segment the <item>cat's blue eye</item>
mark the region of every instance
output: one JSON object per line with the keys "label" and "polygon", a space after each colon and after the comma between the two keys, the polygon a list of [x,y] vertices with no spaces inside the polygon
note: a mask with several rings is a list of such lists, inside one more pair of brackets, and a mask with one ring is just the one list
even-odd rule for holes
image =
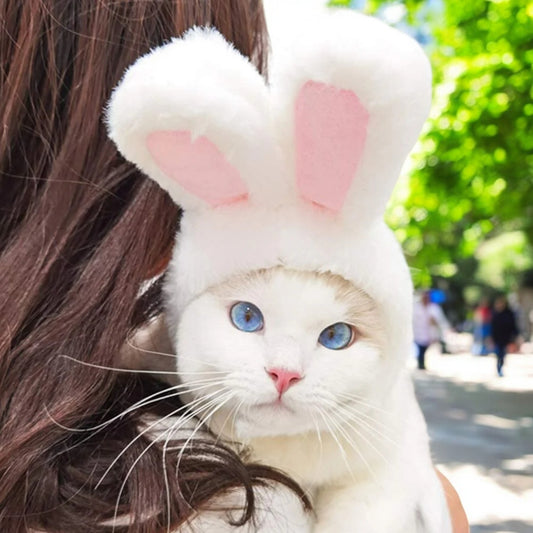
{"label": "cat's blue eye", "polygon": [[245,332],[254,332],[262,329],[264,322],[263,316],[258,307],[251,303],[247,302],[238,302],[231,307],[230,316],[232,322],[235,326],[238,329]]}
{"label": "cat's blue eye", "polygon": [[332,350],[339,350],[347,347],[353,341],[355,334],[353,327],[345,323],[339,322],[325,328],[320,334],[318,342],[325,347]]}

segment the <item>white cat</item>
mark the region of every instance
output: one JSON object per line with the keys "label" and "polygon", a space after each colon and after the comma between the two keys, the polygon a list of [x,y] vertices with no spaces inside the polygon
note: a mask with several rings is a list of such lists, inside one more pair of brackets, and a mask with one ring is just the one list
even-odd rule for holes
{"label": "white cat", "polygon": [[443,533],[450,530],[445,501],[430,458],[425,426],[406,370],[390,363],[399,357],[387,343],[382,316],[369,296],[338,275],[296,271],[283,268],[273,268],[236,276],[198,296],[183,311],[176,335],[177,367],[182,383],[189,383],[191,392],[183,395],[214,433],[229,441],[243,443],[251,448],[253,458],[289,473],[312,494],[317,520],[313,530],[319,532],[413,532]]}
{"label": "white cat", "polygon": [[[177,351],[179,376],[190,387],[185,399],[215,433],[250,447],[255,458],[290,474],[310,492],[316,513],[312,518],[297,514],[295,503],[284,491],[265,491],[261,530],[375,533],[449,533],[451,528],[443,492],[430,459],[427,432],[404,366],[412,345],[412,287],[406,262],[393,234],[383,221],[384,209],[401,167],[430,109],[431,77],[428,61],[416,41],[374,19],[346,11],[328,14],[295,26],[274,44],[269,83],[214,30],[198,28],[139,59],[128,71],[115,91],[108,110],[109,133],[123,154],[170,193],[184,211],[167,279],[167,323]],[[221,523],[199,516],[200,531],[222,531]]]}

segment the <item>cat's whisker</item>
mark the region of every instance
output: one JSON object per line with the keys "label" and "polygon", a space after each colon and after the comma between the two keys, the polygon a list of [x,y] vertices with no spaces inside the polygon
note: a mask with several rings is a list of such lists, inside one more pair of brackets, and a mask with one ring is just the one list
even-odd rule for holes
{"label": "cat's whisker", "polygon": [[82,429],[69,427],[62,424],[54,418],[48,409],[47,405],[42,405],[46,415],[51,421],[54,424],[58,427],[66,431],[74,433],[83,433],[91,431],[94,429],[99,429],[100,427],[104,427],[111,422],[107,422],[93,428],[86,428]]}
{"label": "cat's whisker", "polygon": [[[115,372],[126,373],[154,375],[167,375],[178,376],[185,375],[183,376],[195,375],[212,375],[216,374],[220,375],[227,374],[227,371],[214,370],[210,371],[180,371],[176,369],[171,371],[157,370],[149,370],[114,367],[89,363],[72,357],[65,354],[61,354],[58,356],[77,363],[81,365],[90,367],[101,370],[107,370]],[[216,365],[205,362],[202,363],[211,365],[216,367]],[[178,356],[181,358],[184,356]],[[196,359],[194,360],[198,361],[200,360]]]}
{"label": "cat's whisker", "polygon": [[147,349],[137,345],[134,345],[130,339],[126,340],[126,344],[134,350],[137,351],[147,354],[153,355],[157,355],[165,357],[170,357],[175,359],[178,357],[176,354],[157,351]]}
{"label": "cat's whisker", "polygon": [[172,375],[176,375],[176,371],[149,370],[133,369],[124,368],[101,365],[90,363],[72,357],[64,354],[59,354],[58,357],[64,358],[77,363],[78,364],[89,367],[102,370],[107,370],[115,372],[127,373],[142,374]]}
{"label": "cat's whisker", "polygon": [[[235,432],[236,420],[237,416],[239,413],[241,408],[247,399],[243,398],[236,406],[231,412],[231,440],[234,441],[235,439]],[[218,438],[217,441],[218,443]]]}
{"label": "cat's whisker", "polygon": [[176,389],[172,393],[154,398],[147,401],[150,397],[143,399],[124,411],[118,416],[122,417],[134,410],[146,407],[147,405],[175,397],[179,396],[184,393],[188,393],[195,392],[210,388],[210,387],[224,385],[224,380],[206,380],[203,384],[199,384],[195,386],[191,384],[187,384],[180,388],[183,390],[178,390],[178,386],[167,389],[156,394],[163,394],[163,392],[167,392],[172,389]]}
{"label": "cat's whisker", "polygon": [[[168,448],[168,445],[176,428],[176,425],[173,425],[168,432],[168,434],[163,447],[162,461],[163,463],[163,469],[165,477],[165,485],[167,493],[167,509],[170,509],[170,491],[168,483],[168,476],[166,464],[166,456]],[[170,533],[170,514],[171,513],[167,512],[167,533]],[[177,469],[179,469],[181,458],[181,452],[178,460]],[[197,428],[204,423],[202,421],[198,421]],[[196,428],[190,438],[192,439],[197,430]],[[184,445],[183,449],[188,445],[188,439]],[[219,398],[216,399],[219,400]]]}
{"label": "cat's whisker", "polygon": [[395,432],[390,428],[390,424],[389,424],[367,412],[360,409],[357,404],[346,403],[344,402],[337,405],[350,412],[354,412],[358,416],[368,420],[372,422],[381,427],[384,431],[390,431],[392,435]]}
{"label": "cat's whisker", "polygon": [[[179,389],[183,389],[189,393],[188,386],[200,384],[205,384],[201,387],[190,390],[193,391],[200,390],[209,386],[223,383],[224,381],[218,380],[199,380],[186,384],[182,384],[170,387],[152,394],[135,403],[120,413],[100,424],[87,428],[73,428],[66,426],[55,420],[45,404],[44,408],[46,415],[59,427],[67,431],[77,433],[97,432],[106,427],[110,424],[122,418],[135,410],[159,401],[173,397],[182,393]],[[165,394],[173,389],[175,392],[167,396],[157,397]]]}
{"label": "cat's whisker", "polygon": [[[366,427],[395,446],[399,444],[391,438],[387,433],[388,431],[392,436],[394,433],[385,423],[363,412],[359,412],[355,409],[350,409],[350,407],[343,404],[335,406],[339,408],[349,415],[353,420]],[[377,426],[381,426],[381,431]]]}
{"label": "cat's whisker", "polygon": [[[202,424],[203,420],[200,416],[207,408],[221,400],[221,398],[226,399],[230,395],[235,394],[226,387],[224,387],[213,394],[209,394],[195,401],[196,403],[195,408],[177,421],[173,426],[174,430],[179,430],[184,424],[193,419],[197,418],[200,424]],[[208,400],[207,404],[204,405],[200,403],[203,400]],[[188,405],[193,405],[194,402]]]}
{"label": "cat's whisker", "polygon": [[[340,403],[333,398],[329,398],[323,397],[322,402],[328,405],[333,413],[341,409],[348,413],[351,413],[359,419],[363,419],[360,423],[367,425],[371,422],[377,426],[381,426],[384,436],[386,435],[385,431],[390,431],[391,435],[394,433],[386,423],[365,412],[359,410],[358,406],[346,403]],[[370,422],[365,422],[364,419],[368,420]]]}
{"label": "cat's whisker", "polygon": [[[373,444],[371,440],[364,435],[363,428],[373,432],[383,440],[388,442],[398,448],[398,444],[387,435],[384,434],[364,420],[358,418],[357,413],[345,409],[343,405],[330,401],[324,400],[324,403],[328,404],[330,408],[330,413],[332,417],[336,417],[341,423],[346,425],[353,431],[363,440],[388,464],[390,464],[390,460]],[[356,425],[352,424],[353,421]]]}
{"label": "cat's whisker", "polygon": [[[135,460],[129,469],[122,483],[116,500],[113,521],[112,532],[114,533],[117,521],[118,515],[118,510],[120,503],[121,498],[128,479],[137,464],[153,445],[157,443],[160,437],[158,436],[143,450]],[[127,447],[121,453],[117,458],[128,448],[142,435],[149,429],[156,424],[153,424],[150,426],[129,443]],[[106,471],[96,486],[97,488],[103,479],[107,475],[108,469]],[[156,423],[157,424],[161,422],[159,419]]]}
{"label": "cat's whisker", "polygon": [[338,447],[346,467],[353,479],[356,479],[349,463],[346,452],[342,444],[339,440],[335,432],[330,425],[327,416],[320,407],[317,407],[317,411],[322,418],[328,430],[332,437],[335,441]]}
{"label": "cat's whisker", "polygon": [[199,414],[207,409],[211,408],[212,404],[216,406],[205,416],[199,417],[199,422],[194,430],[185,442],[178,456],[177,467],[178,471],[180,466],[183,455],[187,447],[192,440],[199,429],[202,425],[206,424],[209,419],[220,409],[229,401],[233,398],[235,394],[232,390],[219,397],[214,399],[209,402],[209,406],[204,407]]}
{"label": "cat's whisker", "polygon": [[121,450],[121,451],[108,467],[96,485],[95,490],[97,489],[107,475],[126,451],[139,439],[153,428],[171,417],[176,416],[179,412],[189,408],[193,405],[195,405],[202,401],[219,393],[219,390],[206,396],[203,396],[175,410],[161,418],[159,418],[154,422],[150,424],[133,439],[130,442],[126,447]]}
{"label": "cat's whisker", "polygon": [[218,431],[218,433],[217,437],[215,441],[215,444],[217,444],[224,433],[224,430],[229,420],[232,419],[232,436],[233,434],[233,424],[238,410],[244,401],[244,398],[240,403],[236,404],[229,412],[224,421],[222,425]]}
{"label": "cat's whisker", "polygon": [[168,477],[168,472],[166,462],[166,446],[168,441],[166,441],[163,449],[162,462],[163,473],[165,489],[166,497],[166,504],[167,526],[167,533],[170,533],[170,524],[171,520],[170,519],[171,515],[170,510],[171,506],[170,497],[170,489]]}
{"label": "cat's whisker", "polygon": [[320,449],[319,462],[321,464],[322,464],[323,454],[323,444],[320,427],[314,415],[315,415],[314,411],[310,409],[308,409],[308,413],[310,416],[314,426],[319,444]]}
{"label": "cat's whisker", "polygon": [[[188,360],[192,361],[196,363],[201,363],[202,365],[206,365],[218,369],[220,368],[220,364],[214,363],[200,358],[196,356],[189,356],[180,353],[180,354],[176,355],[177,360]],[[226,362],[225,364],[225,368],[237,368],[230,364],[230,362]]]}
{"label": "cat's whisker", "polygon": [[[197,404],[194,410],[179,418],[171,427],[166,430],[164,434],[168,434],[168,438],[165,440],[164,451],[168,450],[168,442],[171,440],[173,433],[182,429],[189,422],[196,419],[196,422],[193,428],[188,428],[195,434],[199,428],[205,425],[203,421],[200,417],[203,411],[220,402],[220,398],[226,398],[232,393],[227,390],[221,394],[220,393],[214,397],[211,395],[201,398],[209,400],[205,403],[198,406]],[[180,451],[188,444],[188,438],[187,441],[179,447]]]}
{"label": "cat's whisker", "polygon": [[233,415],[232,422],[233,429],[235,427],[236,423],[236,419],[239,412],[245,400],[243,398],[239,404]]}
{"label": "cat's whisker", "polygon": [[391,464],[390,460],[372,443],[370,439],[365,436],[363,432],[361,427],[357,427],[353,425],[350,421],[342,417],[337,413],[333,413],[333,416],[337,417],[340,422],[346,424],[350,429],[356,433],[358,437],[364,440],[372,450],[374,450],[376,454],[380,456],[386,464],[390,466]]}
{"label": "cat's whisker", "polygon": [[206,365],[217,367],[218,365],[209,361],[201,360],[196,357],[190,357],[180,354],[162,352],[153,350],[149,350],[140,346],[136,346],[130,341],[126,341],[128,345],[133,349],[137,351],[151,355],[156,355],[165,357],[169,357],[175,359],[183,359],[192,360],[196,362],[199,362]]}
{"label": "cat's whisker", "polygon": [[[334,416],[330,420],[331,422],[343,437],[350,446],[358,455],[367,468],[374,479],[377,479],[374,471],[371,467],[364,455],[357,445],[342,426],[336,420]],[[357,478],[353,477],[353,471],[350,469],[352,476],[356,482]]]}
{"label": "cat's whisker", "polygon": [[357,403],[364,406],[381,412],[385,414],[390,414],[390,411],[385,409],[380,406],[370,403],[363,397],[358,395],[347,393],[340,392],[336,392],[336,396],[342,397],[354,403]]}
{"label": "cat's whisker", "polygon": [[[166,434],[176,429],[176,424],[165,430],[162,434],[157,436],[140,454],[133,463],[126,474],[125,478],[122,483],[117,497],[112,531],[115,531],[115,526],[118,516],[118,509],[121,497],[130,475],[138,463],[147,452],[154,445]],[[211,394],[200,398],[162,418],[151,424],[131,441],[120,453],[104,473],[102,477],[97,484],[96,489],[110,470],[125,451],[137,440],[149,430],[172,416],[176,415],[178,411],[205,400],[215,395]],[[204,409],[210,407],[215,400],[210,399],[205,407],[197,409],[192,413],[187,415],[179,420],[182,424],[193,418]],[[180,454],[180,459],[186,446],[190,439],[187,440]],[[219,394],[219,390],[214,394]],[[180,462],[178,459],[178,469]]]}
{"label": "cat's whisker", "polygon": [[244,416],[246,419],[250,419],[250,413],[253,406],[249,401],[245,407],[244,412]]}
{"label": "cat's whisker", "polygon": [[[125,342],[133,349],[140,352],[152,355],[157,355],[165,357],[169,357],[177,360],[182,359],[189,360],[218,368],[220,365],[204,360],[200,359],[197,357],[190,357],[182,354],[178,354],[162,352],[153,350],[149,350],[140,346],[135,346],[130,340]],[[177,375],[183,372],[176,371]],[[203,373],[201,372],[193,372],[196,373]]]}
{"label": "cat's whisker", "polygon": [[224,398],[233,393],[226,387],[222,387],[216,391],[202,396],[185,405],[185,407],[188,411],[175,422],[170,428],[173,432],[182,429],[190,420],[198,419],[198,423],[195,427],[202,424],[202,420],[200,416],[205,410],[220,401],[220,397]]}
{"label": "cat's whisker", "polygon": [[206,371],[180,371],[176,370],[175,373],[177,376],[184,375],[188,376],[191,375],[222,375],[227,374],[227,371],[216,371],[212,370]]}

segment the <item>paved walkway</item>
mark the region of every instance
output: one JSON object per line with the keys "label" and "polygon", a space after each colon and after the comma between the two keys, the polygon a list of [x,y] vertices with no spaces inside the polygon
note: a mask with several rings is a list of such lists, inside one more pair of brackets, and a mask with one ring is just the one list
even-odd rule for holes
{"label": "paved walkway", "polygon": [[443,355],[430,349],[427,362],[428,372],[413,371],[418,395],[428,422],[435,462],[450,479],[460,494],[471,524],[471,533],[533,533],[533,355],[509,355],[504,368],[505,376],[501,378],[496,377],[494,356],[480,357],[467,354]]}

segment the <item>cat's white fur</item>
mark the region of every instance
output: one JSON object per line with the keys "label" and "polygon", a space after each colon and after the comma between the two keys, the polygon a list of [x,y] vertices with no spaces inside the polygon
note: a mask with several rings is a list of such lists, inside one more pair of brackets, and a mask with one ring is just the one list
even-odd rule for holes
{"label": "cat's white fur", "polygon": [[[194,391],[199,376],[202,389],[184,395],[185,401],[197,401],[200,416],[215,433],[224,439],[249,445],[254,459],[283,470],[295,478],[312,495],[317,519],[286,531],[406,533],[448,533],[450,526],[445,500],[430,458],[426,429],[406,370],[394,362],[407,356],[387,340],[382,311],[369,296],[339,276],[275,268],[237,276],[201,294],[186,307],[179,322],[175,338],[179,378]],[[266,324],[260,332],[249,333],[240,331],[230,322],[229,309],[237,301],[250,301],[261,309]],[[356,327],[357,341],[343,350],[328,350],[316,341],[323,328],[337,322],[347,322]],[[267,368],[287,368],[305,376],[283,394],[280,401],[272,380],[266,372]],[[201,396],[220,399],[204,410]],[[272,531],[280,519],[272,517],[263,531]]]}

